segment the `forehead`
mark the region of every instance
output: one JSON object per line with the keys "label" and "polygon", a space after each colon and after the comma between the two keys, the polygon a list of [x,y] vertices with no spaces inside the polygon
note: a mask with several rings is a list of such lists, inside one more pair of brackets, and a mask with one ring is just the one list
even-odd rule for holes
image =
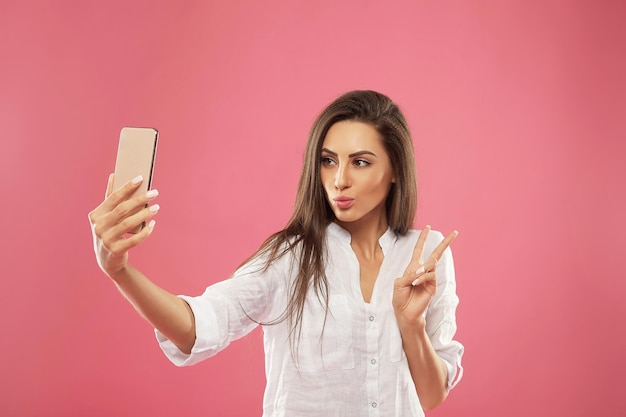
{"label": "forehead", "polygon": [[363,122],[346,120],[338,122],[332,125],[325,136],[322,147],[333,151],[339,153],[343,151],[350,153],[362,150],[385,152],[381,137],[377,130],[371,125]]}

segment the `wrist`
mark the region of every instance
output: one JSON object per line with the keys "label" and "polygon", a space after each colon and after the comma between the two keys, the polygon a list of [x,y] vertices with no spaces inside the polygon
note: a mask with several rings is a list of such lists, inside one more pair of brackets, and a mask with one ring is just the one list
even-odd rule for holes
{"label": "wrist", "polygon": [[125,265],[120,268],[112,271],[107,271],[106,273],[109,278],[115,282],[118,283],[125,280],[129,275],[129,272],[128,265]]}
{"label": "wrist", "polygon": [[417,319],[409,319],[405,318],[400,315],[396,315],[397,322],[400,330],[401,334],[414,334],[418,335],[423,333],[425,335],[425,329],[426,323],[424,318],[421,314]]}

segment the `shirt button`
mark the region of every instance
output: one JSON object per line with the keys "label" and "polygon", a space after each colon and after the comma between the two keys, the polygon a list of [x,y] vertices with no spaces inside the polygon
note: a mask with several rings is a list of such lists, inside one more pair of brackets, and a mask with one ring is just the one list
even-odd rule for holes
{"label": "shirt button", "polygon": [[372,315],[370,316],[369,317],[369,321],[374,321],[374,319],[375,319],[373,315]]}
{"label": "shirt button", "polygon": [[376,359],[371,359],[371,364],[374,365],[377,363]]}
{"label": "shirt button", "polygon": [[377,403],[376,402],[372,402],[371,404],[372,408],[376,408],[377,407]]}

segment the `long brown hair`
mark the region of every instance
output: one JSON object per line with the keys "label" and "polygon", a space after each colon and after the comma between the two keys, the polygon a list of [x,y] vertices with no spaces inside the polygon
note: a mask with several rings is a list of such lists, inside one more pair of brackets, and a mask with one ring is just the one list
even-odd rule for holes
{"label": "long brown hair", "polygon": [[287,319],[290,327],[290,341],[299,340],[303,313],[309,286],[313,288],[318,299],[322,300],[328,312],[328,282],[325,274],[326,230],[328,225],[335,217],[327,201],[320,178],[321,150],[324,139],[331,126],[339,121],[350,120],[369,124],[377,130],[390,159],[396,181],[392,185],[386,201],[386,208],[388,225],[396,234],[404,235],[412,226],[417,204],[417,194],[413,145],[408,125],[399,107],[386,96],[374,91],[367,90],[349,92],[337,98],[320,113],[312,126],[306,147],[293,213],[286,227],[268,238],[250,259],[262,256],[266,257],[265,270],[276,260],[289,252],[298,258],[294,259],[297,270],[296,278],[288,289],[289,299],[285,312],[274,323]]}

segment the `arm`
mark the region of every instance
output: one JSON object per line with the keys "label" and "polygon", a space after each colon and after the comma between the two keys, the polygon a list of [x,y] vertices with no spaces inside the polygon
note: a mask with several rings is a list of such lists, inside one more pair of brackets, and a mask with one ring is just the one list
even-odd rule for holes
{"label": "arm", "polygon": [[89,214],[94,243],[94,249],[98,263],[103,272],[112,279],[120,290],[142,316],[176,345],[181,351],[189,353],[195,342],[195,325],[192,311],[185,301],[157,286],[138,270],[128,263],[128,251],[142,242],[151,234],[154,227],[153,219],[140,233],[128,236],[127,232],[143,222],[149,220],[159,209],[159,205],[144,207],[155,198],[158,193],[154,190],[143,195],[131,197],[143,179],[139,177],[128,183],[116,192],[112,192],[113,175],[110,175],[105,200]]}
{"label": "arm", "polygon": [[[403,276],[395,281],[393,305],[410,371],[421,403],[424,409],[431,409],[442,403],[448,395],[448,369],[446,363],[438,354],[433,345],[426,327],[425,312],[432,300],[437,290],[437,283],[435,271],[439,260],[452,241],[456,238],[457,232],[450,233],[435,249],[423,265],[421,260],[426,239],[430,230],[428,225],[420,234],[414,250],[413,256]],[[429,322],[429,327],[434,324]]]}
{"label": "arm", "polygon": [[443,360],[438,356],[433,347],[426,332],[424,319],[422,318],[412,323],[399,323],[400,330],[403,342],[403,346],[407,359],[412,378],[419,396],[422,407],[426,410],[434,408],[445,400],[448,392],[448,373],[447,368]]}
{"label": "arm", "polygon": [[189,354],[195,342],[195,323],[193,313],[187,302],[156,285],[132,265],[128,264],[125,268],[111,275],[112,279],[123,294],[139,313],[143,317],[155,328],[176,345],[184,354]]}

